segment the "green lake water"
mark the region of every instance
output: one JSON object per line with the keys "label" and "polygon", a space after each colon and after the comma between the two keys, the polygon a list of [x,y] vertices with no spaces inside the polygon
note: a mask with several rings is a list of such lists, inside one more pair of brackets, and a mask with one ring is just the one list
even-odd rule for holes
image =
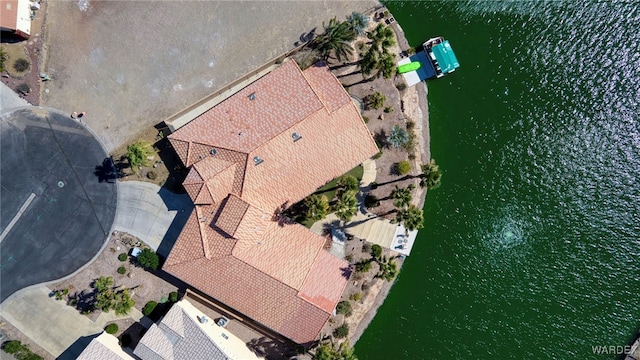
{"label": "green lake water", "polygon": [[442,35],[450,41],[462,66],[455,73],[428,83],[432,155],[443,169],[443,186],[429,193],[425,207],[425,225],[388,298],[356,346],[359,359],[619,359],[622,355],[594,354],[593,346],[628,346],[640,329],[640,7],[637,3],[581,2],[390,2],[386,4],[404,30],[411,45],[416,47],[431,36]]}

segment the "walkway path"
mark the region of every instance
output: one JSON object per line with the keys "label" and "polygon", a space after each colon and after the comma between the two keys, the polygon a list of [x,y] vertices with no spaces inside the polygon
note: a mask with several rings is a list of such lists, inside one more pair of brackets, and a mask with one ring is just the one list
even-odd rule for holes
{"label": "walkway path", "polygon": [[172,243],[177,239],[181,226],[171,226],[177,214],[181,214],[177,221],[181,220],[189,215],[193,206],[187,194],[175,194],[152,183],[133,181],[124,181],[119,183],[118,204],[118,210],[114,224],[114,230],[126,232],[138,238],[143,241],[156,251],[160,249],[159,254],[166,257],[170,249],[166,244],[160,245],[165,238]]}
{"label": "walkway path", "polygon": [[80,313],[74,308],[66,305],[65,301],[57,301],[49,296],[50,291],[46,286],[41,285],[22,291],[11,297],[0,305],[0,315],[17,329],[56,358],[81,337],[93,335],[102,332],[102,328]]}

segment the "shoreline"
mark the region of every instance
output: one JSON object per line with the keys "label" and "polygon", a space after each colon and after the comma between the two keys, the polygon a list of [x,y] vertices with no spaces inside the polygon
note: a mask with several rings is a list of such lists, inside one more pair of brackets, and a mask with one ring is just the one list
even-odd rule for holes
{"label": "shoreline", "polygon": [[[424,82],[411,88],[407,88],[402,100],[405,105],[404,114],[408,117],[413,119],[416,123],[415,131],[419,140],[420,153],[420,157],[413,162],[417,169],[420,164],[426,164],[431,160],[430,149],[429,114],[428,111],[428,88],[426,83]],[[355,347],[357,342],[364,333],[377,314],[378,310],[383,304],[390,292],[397,279],[392,282],[383,281],[373,302],[360,321],[350,337],[350,344]],[[394,31],[397,43],[401,51],[405,51],[410,47],[402,29],[398,23],[394,22],[390,26]],[[422,210],[426,200],[427,192],[427,188],[416,187],[412,203]],[[396,260],[401,273],[405,258],[401,257]]]}

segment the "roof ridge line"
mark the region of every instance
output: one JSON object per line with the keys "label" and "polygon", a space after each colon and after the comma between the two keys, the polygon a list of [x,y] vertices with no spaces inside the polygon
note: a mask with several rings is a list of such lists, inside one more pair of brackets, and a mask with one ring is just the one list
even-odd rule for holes
{"label": "roof ridge line", "polygon": [[[205,258],[210,259],[211,257],[208,240],[206,236],[205,232],[203,228],[203,223],[200,219],[201,219],[201,215],[200,213],[201,211],[200,206],[195,206],[198,224],[198,226],[201,238],[201,244],[203,249],[204,255]],[[206,223],[204,226],[207,226]],[[202,186],[204,187],[206,184]]]}

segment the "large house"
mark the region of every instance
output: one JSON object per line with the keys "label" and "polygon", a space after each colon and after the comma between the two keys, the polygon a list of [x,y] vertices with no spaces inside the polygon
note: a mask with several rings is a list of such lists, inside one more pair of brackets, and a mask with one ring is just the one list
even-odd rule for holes
{"label": "large house", "polygon": [[302,71],[294,61],[285,61],[281,66],[196,118],[169,136],[169,140],[182,161],[190,170],[182,184],[196,205],[164,265],[164,270],[250,319],[300,344],[308,344],[317,339],[321,330],[332,314],[350,276],[349,263],[324,250],[326,239],[278,215],[281,210],[301,200],[334,178],[343,174],[377,153],[378,149],[355,104],[339,82],[326,66],[314,66]]}

